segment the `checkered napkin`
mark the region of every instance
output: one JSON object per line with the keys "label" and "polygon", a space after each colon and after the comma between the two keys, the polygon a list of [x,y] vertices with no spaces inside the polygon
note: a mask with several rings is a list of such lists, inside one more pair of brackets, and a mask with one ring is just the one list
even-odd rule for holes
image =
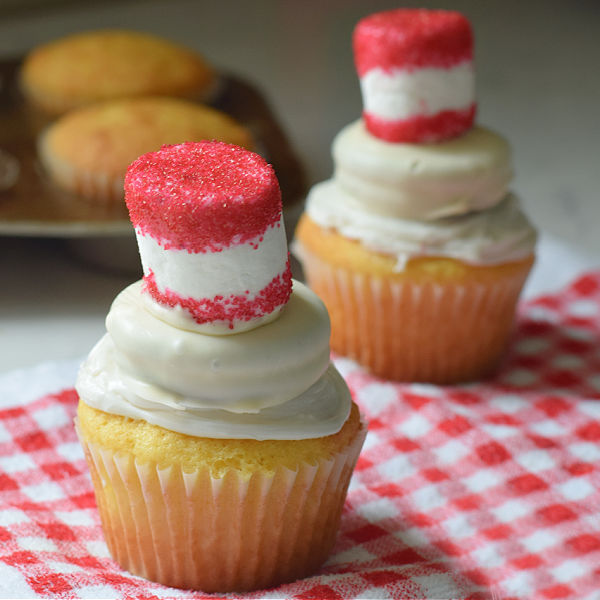
{"label": "checkered napkin", "polygon": [[[369,434],[351,484],[338,541],[331,558],[316,576],[275,589],[230,598],[513,598],[590,600],[600,598],[600,271],[584,275],[562,292],[542,297],[521,306],[514,343],[507,360],[492,379],[483,383],[450,387],[393,384],[370,376],[349,360],[335,359],[370,423]],[[87,469],[71,424],[77,399],[71,387],[77,364],[52,364],[0,377],[0,597],[107,598],[204,598],[203,594],[165,588],[125,573],[107,556]]]}

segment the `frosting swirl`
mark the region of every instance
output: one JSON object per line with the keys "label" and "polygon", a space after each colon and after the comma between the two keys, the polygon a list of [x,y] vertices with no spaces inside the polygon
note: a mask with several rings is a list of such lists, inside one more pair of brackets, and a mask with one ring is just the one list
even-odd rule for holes
{"label": "frosting swirl", "polygon": [[335,164],[334,178],[347,195],[347,204],[354,206],[368,206],[369,211],[385,216],[407,219],[431,220],[490,207],[502,200],[506,194],[512,174],[510,147],[504,138],[485,128],[475,127],[461,136],[435,144],[388,143],[370,134],[361,119],[345,127],[334,139],[332,150]]}
{"label": "frosting swirl", "polygon": [[116,297],[107,318],[107,333],[91,352],[79,372],[77,387],[87,404],[103,411],[139,419],[185,434],[211,438],[300,439],[319,437],[337,432],[348,417],[351,399],[347,387],[329,360],[329,322],[327,312],[318,298],[301,283],[295,282],[290,300],[277,319],[263,326],[231,336],[213,336],[174,327],[148,311],[141,292],[142,282],[135,282]]}
{"label": "frosting swirl", "polygon": [[397,257],[397,271],[402,271],[408,259],[421,256],[449,257],[477,265],[492,265],[524,259],[532,253],[536,242],[536,232],[520,208],[517,196],[509,195],[501,202],[489,210],[432,221],[421,221],[393,218],[371,213],[354,203],[347,192],[333,179],[313,186],[308,197],[306,210],[311,219],[323,227],[336,229],[343,236],[358,240],[372,250]]}

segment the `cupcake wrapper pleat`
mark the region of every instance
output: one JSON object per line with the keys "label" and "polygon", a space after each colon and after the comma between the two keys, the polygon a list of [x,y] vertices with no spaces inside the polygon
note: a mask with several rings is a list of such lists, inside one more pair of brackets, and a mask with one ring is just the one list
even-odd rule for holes
{"label": "cupcake wrapper pleat", "polygon": [[257,473],[245,480],[238,471],[230,470],[221,478],[212,477],[207,467],[190,473],[175,466],[161,468],[155,463],[138,464],[132,456],[121,455],[87,442],[79,432],[91,472],[106,542],[113,557],[123,568],[133,573],[168,586],[199,589],[208,592],[242,591],[267,587],[298,579],[314,572],[326,559],[334,543],[350,478],[366,434],[364,425],[353,442],[333,458],[314,465],[302,464],[296,472],[281,467],[272,475]]}
{"label": "cupcake wrapper pleat", "polygon": [[48,146],[46,136],[42,133],[38,146],[38,153],[41,161],[49,177],[60,185],[73,193],[84,197],[89,200],[110,206],[123,203],[124,195],[123,187],[124,183],[124,176],[113,176],[99,172],[89,171],[74,167],[55,155]]}
{"label": "cupcake wrapper pleat", "polygon": [[331,347],[335,352],[355,359],[376,375],[400,381],[423,381],[442,384],[477,379],[490,373],[502,358],[511,335],[517,301],[529,270],[529,265],[489,282],[424,282],[386,279],[333,266],[303,249],[303,265],[309,285],[322,298],[330,313],[332,328]]}

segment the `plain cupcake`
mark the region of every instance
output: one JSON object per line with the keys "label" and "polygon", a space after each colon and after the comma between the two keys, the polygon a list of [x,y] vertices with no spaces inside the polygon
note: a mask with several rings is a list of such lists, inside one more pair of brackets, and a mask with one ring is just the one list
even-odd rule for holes
{"label": "plain cupcake", "polygon": [[329,320],[324,305],[308,287],[291,279],[278,182],[272,168],[257,154],[220,142],[202,142],[168,146],[140,157],[129,167],[125,183],[126,199],[138,241],[145,277],[116,296],[107,318],[107,332],[91,352],[80,370],[76,386],[80,397],[76,426],[89,464],[105,537],[112,556],[126,570],[166,585],[215,592],[239,591],[270,587],[312,574],[325,560],[334,543],[348,486],[366,431],[345,382],[329,360]]}
{"label": "plain cupcake", "polygon": [[187,141],[218,140],[252,149],[255,145],[249,130],[232,118],[219,110],[187,100],[167,97],[139,97],[98,103],[72,111],[53,122],[39,137],[38,154],[42,166],[48,178],[55,184],[66,190],[89,200],[100,203],[122,202],[124,178],[128,165],[141,155],[158,149],[165,144],[175,144]]}
{"label": "plain cupcake", "polygon": [[102,29],[74,33],[35,47],[26,56],[22,64],[20,76],[21,88],[26,100],[36,109],[51,116],[55,116],[76,108],[96,102],[120,98],[150,95],[161,95],[203,100],[210,95],[217,80],[214,69],[196,52],[158,36],[142,32],[119,29]]}
{"label": "plain cupcake", "polygon": [[378,376],[395,380],[449,383],[485,377],[498,365],[510,339],[517,300],[534,260],[536,233],[509,187],[513,172],[509,145],[499,134],[475,124],[476,113],[472,32],[468,20],[457,12],[402,9],[370,15],[358,23],[353,38],[355,59],[363,96],[363,116],[343,129],[333,141],[334,173],[332,179],[315,185],[308,195],[305,212],[296,231],[296,252],[301,260],[308,283],[325,302],[332,320],[332,350],[357,360]]}

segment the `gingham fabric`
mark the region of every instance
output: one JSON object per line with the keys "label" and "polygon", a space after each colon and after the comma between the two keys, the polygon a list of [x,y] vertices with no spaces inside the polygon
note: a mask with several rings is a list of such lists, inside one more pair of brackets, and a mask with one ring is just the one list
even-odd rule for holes
{"label": "gingham fabric", "polygon": [[[369,434],[351,484],[336,548],[323,569],[313,577],[272,590],[227,598],[509,598],[598,600],[600,596],[600,271],[581,277],[565,290],[521,305],[512,351],[496,375],[486,382],[450,387],[392,383],[374,378],[346,358],[335,359],[369,421]],[[0,591],[1,597],[104,598],[204,598],[202,593],[165,588],[122,572],[106,553],[87,469],[72,426],[77,397],[71,388],[76,366],[46,365],[0,378]]]}

